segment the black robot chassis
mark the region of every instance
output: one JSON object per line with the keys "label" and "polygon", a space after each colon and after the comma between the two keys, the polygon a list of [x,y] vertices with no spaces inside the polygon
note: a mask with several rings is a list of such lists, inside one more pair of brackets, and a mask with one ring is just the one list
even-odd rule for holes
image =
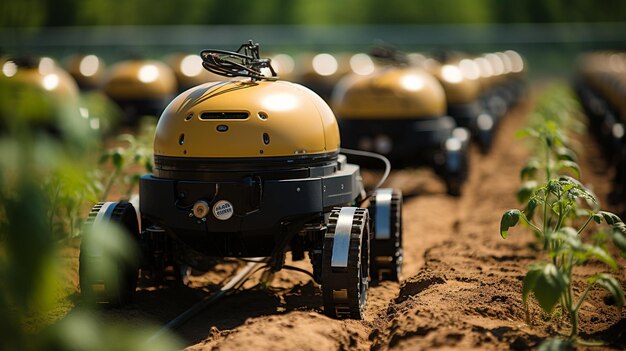
{"label": "black robot chassis", "polygon": [[88,224],[110,222],[119,224],[141,253],[141,265],[133,265],[117,262],[114,266],[118,275],[95,278],[82,274],[89,263],[100,264],[99,248],[93,246],[87,236],[81,248],[81,288],[83,292],[96,293],[98,301],[120,306],[132,300],[139,270],[160,278],[167,267],[192,267],[202,271],[207,258],[267,256],[266,267],[272,273],[284,268],[286,251],[291,251],[293,260],[302,260],[307,251],[312,264],[314,280],[321,284],[324,310],[327,315],[339,318],[363,318],[369,280],[399,280],[402,263],[402,195],[391,189],[379,189],[366,196],[360,181],[359,167],[348,163],[345,156],[339,155],[321,163],[315,161],[307,166],[298,163],[297,168],[245,176],[240,172],[234,172],[230,181],[225,181],[223,172],[215,176],[220,181],[211,181],[211,172],[204,172],[201,180],[179,180],[159,178],[149,175],[142,177],[140,197],[140,229],[134,205],[127,202],[109,202],[96,205],[89,216]]}

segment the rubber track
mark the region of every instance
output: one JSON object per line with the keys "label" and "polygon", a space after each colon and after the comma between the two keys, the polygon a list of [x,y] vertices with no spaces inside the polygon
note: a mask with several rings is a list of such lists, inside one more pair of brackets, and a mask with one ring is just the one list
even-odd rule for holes
{"label": "rubber track", "polygon": [[[114,305],[123,305],[128,303],[132,300],[138,279],[129,275],[133,273],[128,272],[129,274],[125,279],[124,283],[128,286],[124,288],[130,291],[123,291],[116,294],[106,290],[106,285],[105,290],[102,294],[98,294],[97,298],[99,302],[111,303]],[[111,206],[115,206],[108,221],[117,223],[124,226],[124,229],[132,232],[133,228],[129,228],[127,223],[123,223],[124,219],[123,218],[128,209],[131,204],[126,202],[120,202]],[[93,225],[98,214],[104,205],[104,202],[100,202],[93,206],[84,224],[89,226]],[[83,290],[83,275],[81,272],[82,260],[82,254],[81,256],[79,266],[79,272],[81,283],[81,290]],[[138,240],[138,237],[134,234],[133,239]],[[83,250],[83,246],[81,244],[81,251]],[[134,229],[135,233],[138,229]]]}
{"label": "rubber track", "polygon": [[[369,270],[369,216],[366,209],[357,209],[354,216],[351,233],[348,261],[348,267],[335,268],[331,267],[333,240],[339,214],[341,208],[335,208],[331,212],[327,229],[324,240],[322,271],[322,289],[325,313],[330,317],[339,318],[348,318],[361,319],[366,304]],[[347,299],[342,301],[334,298],[333,291],[347,289]],[[363,271],[366,280],[360,279]]]}
{"label": "rubber track", "polygon": [[[379,269],[383,269],[381,280],[399,281],[402,269],[403,256],[402,239],[402,194],[398,191],[393,189],[390,209],[391,215],[391,228],[392,238],[385,240],[375,240],[375,232],[372,237],[371,248],[371,258],[370,271],[371,277],[375,280],[379,279]],[[369,209],[370,215],[372,219],[372,227],[375,228],[374,222],[376,217],[376,195],[371,197]],[[379,265],[375,259],[377,257],[393,257],[389,265]]]}

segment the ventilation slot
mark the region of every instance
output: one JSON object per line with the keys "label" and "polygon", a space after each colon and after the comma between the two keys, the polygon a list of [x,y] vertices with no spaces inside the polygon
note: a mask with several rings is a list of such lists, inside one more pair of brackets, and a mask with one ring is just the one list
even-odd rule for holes
{"label": "ventilation slot", "polygon": [[203,112],[200,116],[200,120],[240,120],[247,119],[249,115],[247,112]]}

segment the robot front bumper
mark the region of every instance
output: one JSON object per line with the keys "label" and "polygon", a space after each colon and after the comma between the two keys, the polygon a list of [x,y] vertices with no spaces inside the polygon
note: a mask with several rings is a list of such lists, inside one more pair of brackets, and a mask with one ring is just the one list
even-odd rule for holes
{"label": "robot front bumper", "polygon": [[262,175],[251,175],[232,181],[181,180],[156,177],[152,174],[143,176],[140,181],[140,207],[143,218],[165,229],[168,233],[200,253],[217,257],[248,257],[269,256],[282,237],[289,223],[299,223],[303,225],[312,220],[322,221],[324,213],[336,206],[350,204],[359,197],[363,189],[360,180],[359,167],[343,162],[334,173],[322,168],[310,168],[309,177],[288,179],[264,179]]}

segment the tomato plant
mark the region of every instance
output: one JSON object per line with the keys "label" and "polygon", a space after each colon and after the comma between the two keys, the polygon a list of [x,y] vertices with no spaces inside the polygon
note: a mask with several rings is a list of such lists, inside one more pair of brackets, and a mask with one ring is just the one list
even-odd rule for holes
{"label": "tomato plant", "polygon": [[[531,264],[523,282],[522,300],[529,320],[528,301],[530,294],[534,295],[542,310],[548,314],[552,312],[556,305],[560,304],[562,311],[568,314],[572,324],[568,342],[575,342],[578,335],[578,313],[591,288],[596,286],[606,289],[612,296],[616,305],[620,307],[624,305],[624,294],[618,281],[609,273],[598,273],[586,278],[587,286],[583,293],[575,296],[572,288],[574,267],[584,265],[590,260],[599,260],[615,272],[618,268],[617,262],[605,245],[609,238],[621,256],[626,257],[626,226],[616,214],[601,210],[596,196],[576,178],[580,178],[580,168],[576,162],[576,155],[570,147],[568,136],[571,131],[562,128],[568,123],[556,123],[556,118],[545,118],[542,123],[536,123],[521,134],[534,140],[537,146],[533,156],[521,171],[521,177],[524,183],[517,194],[518,199],[523,205],[523,209],[510,209],[503,214],[500,225],[500,235],[506,239],[510,229],[521,222],[525,223],[540,241],[549,259],[545,262]],[[604,233],[604,240],[592,240],[591,244],[583,241],[590,223],[605,224],[610,230]],[[543,114],[551,110],[542,107]]]}

